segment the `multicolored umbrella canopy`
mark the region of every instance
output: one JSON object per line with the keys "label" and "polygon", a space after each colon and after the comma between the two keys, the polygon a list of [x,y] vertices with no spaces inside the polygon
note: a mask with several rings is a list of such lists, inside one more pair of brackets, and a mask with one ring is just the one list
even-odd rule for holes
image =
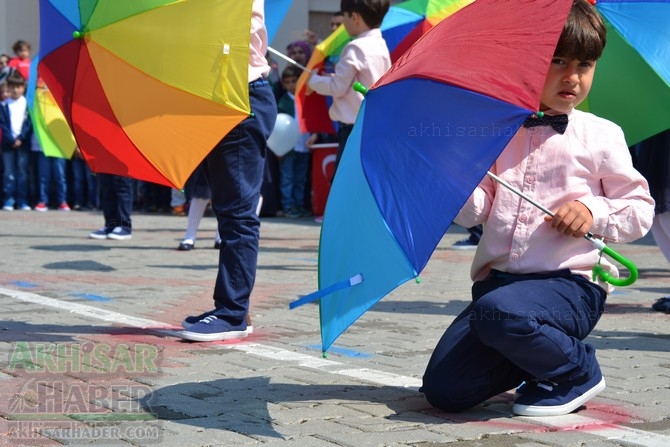
{"label": "multicolored umbrella canopy", "polygon": [[628,144],[632,145],[664,130],[670,128],[670,0],[597,0],[594,5],[605,20],[608,30],[606,47],[602,57],[598,62],[592,89],[587,100],[578,108],[588,111],[617,123],[623,128]]}
{"label": "multicolored umbrella canopy", "polygon": [[250,113],[247,80],[252,0],[137,0],[129,1],[107,0],[40,0],[40,61],[37,69],[62,111],[90,168],[95,172],[112,173],[181,188],[193,170],[223,136]]}
{"label": "multicolored umbrella canopy", "polygon": [[319,291],[298,301],[294,306],[319,298],[323,351],[327,350],[338,336],[376,302],[401,284],[418,276],[459,210],[525,119],[539,108],[540,95],[557,42],[573,0],[477,0],[445,19],[427,33],[405,53],[367,94],[342,158],[327,203],[320,241],[319,260]]}
{"label": "multicolored umbrella canopy", "polygon": [[43,152],[46,156],[70,159],[73,155],[77,145],[74,137],[63,114],[50,91],[37,74],[37,66],[39,62],[39,55],[31,63],[31,74],[29,78],[26,95],[34,130]]}
{"label": "multicolored umbrella canopy", "polygon": [[[392,62],[396,61],[413,43],[427,31],[445,18],[475,0],[409,0],[390,7],[385,17],[380,28],[390,53]],[[335,133],[334,127],[328,116],[328,109],[331,99],[317,94],[306,95],[308,74],[304,72],[298,82],[296,89],[296,103],[299,111],[301,132],[310,132]],[[310,70],[317,71],[331,71],[343,48],[351,39],[344,28],[341,26],[316,47],[307,65]]]}

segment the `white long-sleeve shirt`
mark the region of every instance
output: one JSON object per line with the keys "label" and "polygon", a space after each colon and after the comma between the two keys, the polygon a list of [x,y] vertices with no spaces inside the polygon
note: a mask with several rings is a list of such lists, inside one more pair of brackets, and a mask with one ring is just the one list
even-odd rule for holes
{"label": "white long-sleeve shirt", "polygon": [[369,88],[391,67],[390,53],[379,29],[374,28],[360,34],[343,48],[339,60],[335,66],[335,73],[331,76],[312,75],[308,84],[318,94],[333,96],[333,103],[329,110],[329,115],[332,120],[350,124],[354,124],[363,99],[363,95],[353,90],[352,85],[357,81]]}

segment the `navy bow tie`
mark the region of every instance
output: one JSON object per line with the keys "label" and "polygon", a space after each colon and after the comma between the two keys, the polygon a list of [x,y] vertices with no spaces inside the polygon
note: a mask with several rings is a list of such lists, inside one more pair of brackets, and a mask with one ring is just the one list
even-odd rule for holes
{"label": "navy bow tie", "polygon": [[557,133],[564,134],[567,128],[568,122],[568,118],[567,114],[555,115],[552,116],[544,114],[543,116],[539,117],[534,114],[529,117],[526,120],[523,124],[523,127],[529,128],[539,126],[551,126]]}

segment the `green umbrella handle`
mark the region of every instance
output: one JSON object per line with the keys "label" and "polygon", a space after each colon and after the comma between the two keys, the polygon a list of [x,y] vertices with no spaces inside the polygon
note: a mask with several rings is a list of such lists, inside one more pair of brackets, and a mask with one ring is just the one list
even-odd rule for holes
{"label": "green umbrella handle", "polygon": [[633,284],[638,278],[638,270],[634,263],[606,245],[602,241],[588,237],[587,238],[602,252],[603,252],[621,264],[629,270],[629,278],[615,278],[605,271],[599,261],[592,269],[594,281],[597,277],[598,278],[614,286],[623,287]]}
{"label": "green umbrella handle", "polygon": [[353,89],[354,90],[364,95],[366,95],[369,90],[369,88],[368,88],[358,81],[354,83],[352,87]]}

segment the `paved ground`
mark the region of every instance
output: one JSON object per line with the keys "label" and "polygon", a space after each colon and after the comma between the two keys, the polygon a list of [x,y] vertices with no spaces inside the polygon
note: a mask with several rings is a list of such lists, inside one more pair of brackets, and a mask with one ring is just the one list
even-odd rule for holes
{"label": "paved ground", "polygon": [[430,353],[444,329],[469,300],[469,264],[473,253],[448,250],[449,245],[464,236],[463,229],[450,228],[418,283],[407,283],[380,302],[339,339],[327,358],[321,357],[317,307],[311,304],[289,312],[287,303],[316,288],[319,227],[312,219],[264,219],[257,284],[251,307],[255,333],[241,342],[186,343],[171,334],[184,316],[209,309],[217,257],[213,248],[214,218],[205,219],[195,251],[182,253],[175,250],[186,223],[185,217],[136,214],[132,241],[89,241],[86,234],[102,225],[99,213],[17,212],[0,214],[1,269],[0,273],[0,445],[89,445],[242,446],[262,445],[337,446],[670,446],[670,316],[650,311],[651,302],[670,291],[670,268],[651,238],[617,248],[640,266],[639,282],[612,295],[603,319],[588,340],[596,346],[609,387],[579,412],[567,416],[541,419],[512,417],[510,392],[462,414],[448,414],[432,409],[417,390]]}

